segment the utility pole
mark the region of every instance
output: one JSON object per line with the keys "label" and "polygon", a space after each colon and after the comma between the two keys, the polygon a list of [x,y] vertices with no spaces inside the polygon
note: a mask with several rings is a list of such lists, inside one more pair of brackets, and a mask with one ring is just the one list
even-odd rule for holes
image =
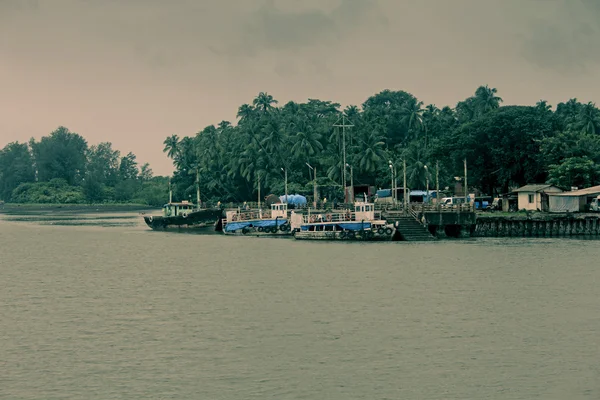
{"label": "utility pole", "polygon": [[318,207],[317,206],[318,197],[317,184],[317,172],[316,165],[313,170],[313,174],[314,182],[313,184],[314,188],[313,187],[314,193],[313,192],[314,199],[314,208]]}
{"label": "utility pole", "polygon": [[260,180],[260,176],[257,172],[256,176],[257,175],[258,193],[258,208],[260,211],[261,207],[261,195],[260,191],[261,187]]}
{"label": "utility pole", "polygon": [[436,161],[436,204],[439,208],[440,203],[439,192],[439,161]]}
{"label": "utility pole", "polygon": [[172,203],[172,193],[171,178],[169,178],[168,187],[169,185],[169,203]]}
{"label": "utility pole", "polygon": [[341,125],[339,120],[332,126],[337,127],[342,127],[343,137],[342,143],[343,155],[343,172],[342,170],[344,193],[345,203],[347,203],[346,186],[347,181],[346,178],[346,157],[345,134],[345,128],[355,126],[352,124],[346,124],[346,117],[343,113],[341,120]]}
{"label": "utility pole", "polygon": [[317,202],[317,183],[316,178],[317,180],[316,171],[316,167],[312,167],[308,162],[306,164],[309,168],[309,176],[310,174],[310,170],[314,171],[313,172],[313,197],[314,199],[313,204],[313,208],[316,208]]}
{"label": "utility pole", "polygon": [[353,204],[354,200],[354,196],[353,177],[353,168],[351,165],[347,164],[345,165],[350,168],[350,185],[351,183],[350,192],[350,200]]}
{"label": "utility pole", "polygon": [[424,164],[424,168],[426,172],[426,193],[427,203],[428,205],[430,201],[429,194],[429,169],[426,164],[425,166]]}
{"label": "utility pole", "polygon": [[404,202],[404,211],[405,215],[406,215],[408,208],[408,204],[407,185],[406,163],[406,159],[404,158],[403,158],[403,188],[404,194],[403,192]]}
{"label": "utility pole", "polygon": [[285,202],[287,205],[288,201],[288,197],[287,180],[287,168],[281,168],[282,171],[284,171],[285,196]]}
{"label": "utility pole", "polygon": [[464,184],[465,198],[465,202],[468,203],[468,195],[467,176],[467,161],[465,157],[464,162]]}
{"label": "utility pole", "polygon": [[200,167],[196,166],[196,186],[197,204],[197,209],[200,209],[201,207],[200,190],[199,179],[199,168]]}
{"label": "utility pole", "polygon": [[391,160],[389,160],[389,165],[391,176],[391,195],[392,205],[395,205],[394,188],[394,175],[393,166]]}

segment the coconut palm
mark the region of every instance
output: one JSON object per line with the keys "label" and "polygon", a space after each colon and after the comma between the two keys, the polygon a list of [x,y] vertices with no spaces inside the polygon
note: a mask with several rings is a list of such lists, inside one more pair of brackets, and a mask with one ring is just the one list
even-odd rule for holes
{"label": "coconut palm", "polygon": [[174,134],[165,139],[163,143],[164,147],[163,152],[166,152],[168,157],[174,160],[179,150],[179,139],[178,135]]}
{"label": "coconut palm", "polygon": [[600,121],[599,110],[596,108],[595,103],[589,102],[582,106],[580,113],[579,118],[583,133],[594,134],[599,131]]}
{"label": "coconut palm", "polygon": [[273,105],[279,102],[273,98],[273,96],[265,92],[260,92],[257,97],[253,100],[253,104],[256,108],[264,113],[268,112],[274,108]]}
{"label": "coconut palm", "polygon": [[487,85],[481,86],[476,90],[474,98],[475,98],[475,104],[478,116],[498,108],[503,99],[497,96],[496,97],[497,89],[495,88],[491,88]]}

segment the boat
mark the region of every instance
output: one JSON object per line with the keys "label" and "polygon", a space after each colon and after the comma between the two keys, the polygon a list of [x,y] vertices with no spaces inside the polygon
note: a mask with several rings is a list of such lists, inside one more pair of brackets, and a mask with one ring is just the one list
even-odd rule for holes
{"label": "boat", "polygon": [[[374,204],[366,202],[357,202],[354,203],[354,211],[349,210],[331,211],[324,213],[309,213],[306,215],[300,215],[302,219],[294,233],[295,239],[302,240],[349,240],[372,241],[391,241],[395,233],[395,228],[393,224],[389,224],[379,216],[375,215]],[[296,216],[292,216],[295,222]]]}
{"label": "boat", "polygon": [[243,210],[239,209],[226,211],[225,216],[222,220],[222,230],[224,234],[229,235],[258,236],[279,236],[283,237],[292,235],[293,231],[288,213],[288,203],[276,203],[270,205],[270,211],[256,210]]}
{"label": "boat", "polygon": [[[172,201],[172,192],[170,182],[169,183],[169,202],[162,207],[162,215],[154,216],[156,215],[144,216],[145,223],[153,230],[185,230],[209,232],[218,230],[218,223],[222,216],[222,208],[200,208],[200,206],[187,201],[175,202]],[[197,194],[198,204],[200,204],[200,197],[198,180],[197,176]]]}
{"label": "boat", "polygon": [[164,205],[162,209],[163,214],[159,216],[149,215],[151,216],[144,216],[144,220],[149,227],[154,230],[167,230],[171,229],[180,230],[184,229],[189,230],[204,230],[208,231],[215,230],[216,223],[220,218],[223,211],[219,208],[199,209],[196,205],[187,201],[180,202],[170,202]]}

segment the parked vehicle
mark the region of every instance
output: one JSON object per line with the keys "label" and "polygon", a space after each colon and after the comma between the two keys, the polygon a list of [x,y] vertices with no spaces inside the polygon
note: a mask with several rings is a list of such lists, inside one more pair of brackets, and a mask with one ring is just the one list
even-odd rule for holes
{"label": "parked vehicle", "polygon": [[599,212],[600,212],[600,195],[595,198],[594,198],[590,204],[590,211]]}

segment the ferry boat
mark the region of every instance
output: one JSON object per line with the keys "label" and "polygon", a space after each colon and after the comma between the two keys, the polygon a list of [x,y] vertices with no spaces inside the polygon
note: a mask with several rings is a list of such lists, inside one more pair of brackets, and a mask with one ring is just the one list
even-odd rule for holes
{"label": "ferry boat", "polygon": [[270,205],[270,211],[256,210],[246,211],[238,209],[225,212],[225,217],[222,221],[222,230],[224,234],[229,235],[262,236],[290,236],[293,234],[288,211],[287,203],[276,203]]}
{"label": "ferry boat", "polygon": [[183,230],[204,230],[209,231],[215,229],[215,225],[222,215],[222,210],[219,208],[199,209],[195,204],[187,201],[171,202],[164,205],[162,209],[162,215],[158,216],[144,216],[144,220],[149,227],[154,230],[166,230],[170,229]]}
{"label": "ferry boat", "polygon": [[[188,201],[172,202],[173,193],[171,187],[171,183],[169,180],[169,202],[164,205],[162,209],[162,215],[156,216],[144,216],[145,223],[153,230],[169,230],[167,229],[202,231],[208,232],[217,230],[217,226],[222,216],[222,212],[221,208],[208,208],[202,209],[198,206]],[[196,179],[197,203],[200,204],[200,192],[198,170]]]}
{"label": "ferry boat", "polygon": [[302,240],[350,240],[373,241],[387,241],[392,240],[395,230],[394,226],[388,223],[379,216],[375,216],[374,204],[366,202],[354,202],[354,211],[346,210],[315,214],[301,215],[302,219],[294,234],[295,239]]}

